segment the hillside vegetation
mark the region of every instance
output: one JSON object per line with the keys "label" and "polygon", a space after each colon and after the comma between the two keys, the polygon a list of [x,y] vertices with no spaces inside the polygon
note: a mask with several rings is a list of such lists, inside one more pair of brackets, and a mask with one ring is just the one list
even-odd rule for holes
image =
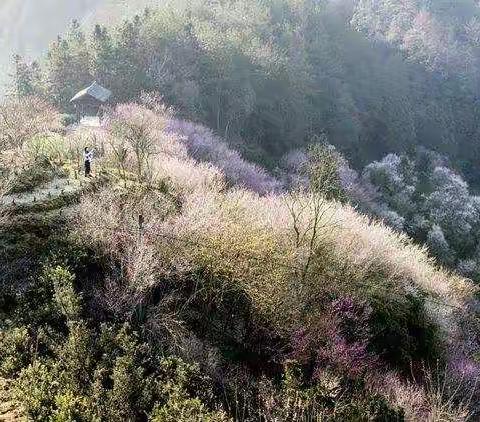
{"label": "hillside vegetation", "polygon": [[[47,421],[212,421],[339,421],[473,421],[479,418],[480,337],[478,291],[480,279],[480,230],[478,96],[480,9],[474,0],[323,0],[135,1],[87,0],[59,7],[58,14],[79,16],[38,61],[16,56],[10,94],[0,105],[0,405],[0,419]],[[112,101],[103,109],[99,128],[78,124],[70,98],[94,80],[113,91]],[[85,147],[94,147],[94,177],[84,177],[82,154]],[[20,7],[20,2],[6,2],[0,9]],[[27,0],[23,14],[37,10]]]}
{"label": "hillside vegetation", "polygon": [[94,79],[113,90],[117,102],[131,101],[143,91],[156,91],[184,117],[201,122],[240,148],[252,158],[273,168],[284,153],[309,144],[323,133],[358,168],[389,153],[409,152],[420,145],[451,157],[455,168],[464,172],[468,181],[477,186],[478,138],[478,42],[480,10],[474,0],[452,1],[341,1],[243,0],[222,2],[215,1],[171,2],[160,4],[128,22],[85,32],[76,24],[53,45],[41,69],[25,69],[25,64],[19,63],[16,82],[20,92],[38,93],[68,110],[70,97]]}
{"label": "hillside vegetation", "polygon": [[60,107],[64,112],[73,112],[69,99],[94,79],[113,90],[115,103],[134,100],[144,91],[157,91],[180,118],[204,124],[250,160],[260,163],[281,179],[304,164],[310,144],[331,143],[343,157],[341,180],[349,201],[365,212],[408,234],[420,244],[428,244],[431,252],[442,264],[475,281],[480,281],[480,202],[478,196],[478,78],[479,6],[471,0],[434,2],[419,0],[400,2],[378,1],[323,1],[319,2],[280,0],[264,2],[242,0],[230,2],[192,2],[172,1],[165,4],[150,3],[151,8],[120,24],[110,24],[145,3],[132,4],[128,12],[120,5],[114,13],[106,3],[96,9],[95,19],[110,25],[90,27],[74,21],[69,31],[53,44],[40,66],[18,57],[13,87],[20,95],[38,95]]}
{"label": "hillside vegetation", "polygon": [[[478,346],[475,289],[472,283],[437,267],[424,250],[404,236],[357,213],[354,209],[335,200],[334,175],[325,166],[309,170],[310,188],[285,191],[281,183],[245,160],[204,127],[178,120],[153,97],[144,95],[138,103],[120,104],[110,111],[101,129],[76,128],[65,131],[58,124],[59,114],[38,100],[18,100],[4,106],[4,112],[13,111],[20,134],[25,117],[31,117],[33,101],[41,115],[23,140],[14,142],[2,132],[2,173],[4,182],[2,237],[0,376],[14,381],[8,396],[33,420],[77,421],[82,420],[222,421],[327,420],[345,421],[468,420],[477,410]],[[79,175],[78,154],[85,144],[96,147],[95,178],[89,182]],[[39,189],[53,180],[80,186],[71,193],[38,196]],[[12,201],[24,195],[37,197],[18,206]]]}

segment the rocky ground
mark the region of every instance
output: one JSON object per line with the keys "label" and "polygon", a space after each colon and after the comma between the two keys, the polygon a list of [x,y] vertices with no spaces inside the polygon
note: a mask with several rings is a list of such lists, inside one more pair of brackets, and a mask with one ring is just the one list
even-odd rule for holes
{"label": "rocky ground", "polygon": [[13,400],[11,396],[10,385],[10,381],[0,378],[0,422],[14,422],[25,421],[27,420],[23,414],[22,410],[17,403]]}

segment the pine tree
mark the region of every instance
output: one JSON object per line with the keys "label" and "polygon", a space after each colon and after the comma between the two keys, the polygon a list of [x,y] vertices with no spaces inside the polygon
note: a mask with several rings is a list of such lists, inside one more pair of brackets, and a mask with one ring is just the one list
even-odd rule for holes
{"label": "pine tree", "polygon": [[115,60],[115,52],[112,38],[108,32],[107,28],[97,25],[96,25],[92,34],[91,47],[92,62],[91,67],[91,72],[97,82],[107,87],[113,86],[117,75],[117,64]]}
{"label": "pine tree", "polygon": [[69,102],[75,93],[92,82],[93,77],[90,71],[90,62],[91,62],[89,50],[85,37],[77,21],[73,21],[70,30],[65,38],[59,37],[52,45],[48,53],[47,67],[46,72],[47,92],[54,103],[66,109],[70,107]]}
{"label": "pine tree", "polygon": [[41,71],[37,62],[28,63],[19,55],[14,55],[13,59],[14,63],[14,72],[12,76],[13,82],[13,90],[12,94],[18,97],[33,96],[40,96],[41,92]]}

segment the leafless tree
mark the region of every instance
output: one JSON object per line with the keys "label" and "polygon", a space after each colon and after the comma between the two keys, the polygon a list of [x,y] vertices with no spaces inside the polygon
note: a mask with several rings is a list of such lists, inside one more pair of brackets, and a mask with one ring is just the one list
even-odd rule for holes
{"label": "leafless tree", "polygon": [[341,199],[342,195],[338,173],[338,154],[326,144],[317,144],[309,150],[309,159],[304,168],[305,176],[309,181],[309,188],[296,187],[288,193],[286,203],[292,219],[292,226],[295,236],[295,248],[306,248],[307,253],[302,273],[302,279],[306,278],[316,251],[317,244],[322,231],[334,225],[332,209],[334,205],[333,201]]}
{"label": "leafless tree", "polygon": [[27,140],[38,135],[61,129],[60,115],[51,105],[44,101],[35,97],[20,98],[12,99],[0,104],[0,147],[7,148],[22,147]]}
{"label": "leafless tree", "polygon": [[154,134],[157,127],[156,122],[157,116],[153,111],[135,104],[124,104],[116,108],[109,116],[109,125],[110,131],[114,138],[115,146],[114,151],[117,161],[122,167],[123,172],[128,160],[130,150],[134,163],[135,173],[139,182],[143,183],[147,183],[151,182],[152,176],[151,159],[155,152],[155,143]]}
{"label": "leafless tree", "polygon": [[326,199],[325,196],[318,192],[306,192],[299,190],[288,193],[285,201],[291,217],[292,227],[294,233],[295,245],[297,249],[306,248],[306,257],[302,266],[301,277],[303,281],[306,278],[316,252],[317,247],[321,234],[335,223],[331,217],[332,211],[333,203]]}

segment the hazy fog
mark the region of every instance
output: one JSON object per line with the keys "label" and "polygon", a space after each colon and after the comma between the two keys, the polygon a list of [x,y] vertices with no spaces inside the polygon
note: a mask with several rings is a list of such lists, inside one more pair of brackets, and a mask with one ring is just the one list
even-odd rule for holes
{"label": "hazy fog", "polygon": [[46,51],[49,45],[59,34],[64,32],[72,20],[76,19],[84,25],[90,25],[94,22],[106,22],[118,19],[131,13],[155,1],[156,0],[68,0],[0,0],[0,7],[0,74],[0,83],[1,87],[0,96],[5,94],[5,86],[8,81],[9,69],[13,53],[18,53],[32,58],[36,58]]}

